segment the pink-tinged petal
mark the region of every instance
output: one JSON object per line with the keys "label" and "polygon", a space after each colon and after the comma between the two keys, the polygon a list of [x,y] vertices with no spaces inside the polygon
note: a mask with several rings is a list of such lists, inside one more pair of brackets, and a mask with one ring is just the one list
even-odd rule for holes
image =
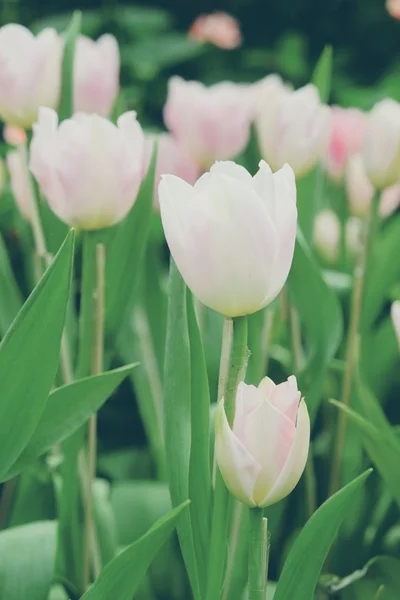
{"label": "pink-tinged petal", "polygon": [[399,347],[400,347],[400,301],[396,301],[392,304],[391,311],[391,316],[395,332]]}
{"label": "pink-tinged petal", "polygon": [[276,212],[277,208],[276,206],[279,202],[276,198],[275,193],[274,180],[271,168],[265,161],[261,160],[259,164],[259,169],[253,178],[253,186],[260,198],[264,201],[274,225],[276,221]]}
{"label": "pink-tinged petal", "polygon": [[260,506],[268,506],[277,502],[289,494],[297,484],[304,470],[307,460],[309,448],[310,436],[310,420],[305,402],[302,400],[299,406],[297,418],[296,432],[293,440],[291,448],[284,465],[274,486],[259,503]]}
{"label": "pink-tinged petal", "polygon": [[235,497],[248,506],[253,507],[256,505],[253,496],[253,490],[257,479],[261,471],[261,467],[257,462],[240,442],[229,426],[225,412],[223,398],[219,403],[217,408],[215,420],[215,452],[216,460],[222,476],[228,489]]}
{"label": "pink-tinged petal", "polygon": [[[247,415],[238,431],[233,430],[241,442],[255,460],[260,464],[262,469],[257,480],[254,492],[254,498],[258,506],[261,501],[273,487],[286,461],[291,448],[296,431],[294,424],[272,404],[267,401],[263,400],[256,409]],[[263,397],[261,390],[249,386],[246,394],[258,394]]]}
{"label": "pink-tinged petal", "polygon": [[276,384],[268,377],[264,377],[261,381],[258,387],[262,392],[264,396],[265,400],[269,401],[272,393],[276,386]]}
{"label": "pink-tinged petal", "polygon": [[275,386],[269,398],[270,403],[276,407],[281,412],[294,424],[296,423],[296,418],[301,397],[300,393],[297,386],[297,381],[295,376],[290,376],[287,381]]}

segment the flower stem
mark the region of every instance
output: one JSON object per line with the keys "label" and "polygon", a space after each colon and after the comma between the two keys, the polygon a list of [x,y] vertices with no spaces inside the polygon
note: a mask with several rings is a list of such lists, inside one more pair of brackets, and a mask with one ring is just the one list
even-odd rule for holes
{"label": "flower stem", "polygon": [[[365,287],[365,283],[378,222],[379,195],[376,194],[372,202],[364,240],[354,272],[353,281],[353,291],[351,300],[350,317],[344,373],[342,387],[341,402],[346,406],[350,405],[352,387],[355,365],[357,358],[357,346],[361,320],[363,295]],[[339,488],[340,484],[342,463],[347,421],[347,413],[339,410],[336,432],[329,490],[329,495],[334,494]]]}
{"label": "flower stem", "polygon": [[[247,341],[247,317],[238,317],[233,319],[226,318],[224,323],[218,392],[218,400],[224,397],[226,416],[231,427],[234,419],[236,395],[238,385],[244,378],[248,358]],[[212,521],[212,526],[208,570],[206,600],[220,600],[222,596],[222,590],[225,570],[228,529],[228,507],[229,493],[218,469],[217,468]]]}
{"label": "flower stem", "polygon": [[[84,567],[83,576],[84,588],[86,589],[90,582],[91,553],[94,557],[97,553],[91,552],[93,546],[93,542],[96,538],[95,531],[95,525],[93,513],[93,484],[96,474],[97,426],[97,416],[96,413],[90,417],[88,435],[88,462],[87,491],[84,503],[85,527],[84,549],[83,562]],[[91,374],[93,375],[101,373],[103,369],[104,347],[104,307],[105,285],[105,246],[102,244],[97,244],[95,248],[96,279],[95,292],[92,297],[94,306],[94,312],[93,333],[91,349]],[[94,579],[98,577],[101,567],[97,560],[93,560]]]}
{"label": "flower stem", "polygon": [[263,508],[254,508],[250,510],[249,521],[249,545],[248,568],[248,596],[249,600],[265,600],[267,583],[268,547],[267,519],[263,517]]}

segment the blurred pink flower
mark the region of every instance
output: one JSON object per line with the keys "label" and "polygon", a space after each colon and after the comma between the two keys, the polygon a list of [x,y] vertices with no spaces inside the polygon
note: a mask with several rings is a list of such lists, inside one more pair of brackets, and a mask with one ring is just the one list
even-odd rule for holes
{"label": "blurred pink flower", "polygon": [[250,133],[250,126],[254,112],[254,95],[250,86],[224,81],[208,87],[197,81],[186,81],[175,75],[169,80],[167,101],[164,107],[164,121],[169,130],[184,146],[202,169],[208,170],[215,160],[226,160],[234,158],[241,153],[248,144]]}
{"label": "blurred pink flower", "polygon": [[224,49],[234,49],[240,46],[242,42],[242,38],[239,25],[237,20],[229,14],[222,12],[215,12],[210,14],[198,16],[192,25],[189,30],[189,36],[201,42],[207,42]]}
{"label": "blurred pink flower", "polygon": [[7,166],[10,176],[11,189],[17,206],[24,219],[30,221],[34,212],[34,192],[28,168],[28,160],[27,149],[25,145],[20,143],[18,148],[8,153],[6,159]]}
{"label": "blurred pink flower", "polygon": [[102,35],[96,42],[81,34],[77,40],[74,70],[74,112],[96,113],[101,116],[105,117],[109,116],[118,93],[119,87],[119,80],[120,60],[118,44],[113,35]]}
{"label": "blurred pink flower", "polygon": [[365,120],[365,115],[361,110],[354,108],[344,109],[336,106],[332,108],[332,128],[330,140],[327,153],[324,161],[326,170],[332,179],[339,181],[343,178],[347,162],[349,156],[360,151],[363,139]]}
{"label": "blurred pink flower", "polygon": [[153,142],[157,140],[157,158],[155,179],[154,186],[154,207],[159,211],[158,192],[158,186],[161,180],[161,175],[174,175],[179,177],[186,182],[193,186],[201,173],[198,165],[193,160],[182,144],[171,135],[167,133],[162,133],[157,135],[148,135],[146,138],[146,172],[150,163],[153,146]]}
{"label": "blurred pink flower", "polygon": [[4,126],[3,133],[3,137],[6,143],[12,145],[25,144],[27,140],[27,136],[25,130],[17,126],[8,124]]}
{"label": "blurred pink flower", "polygon": [[386,3],[386,8],[388,12],[392,17],[396,19],[400,19],[400,0],[387,0]]}

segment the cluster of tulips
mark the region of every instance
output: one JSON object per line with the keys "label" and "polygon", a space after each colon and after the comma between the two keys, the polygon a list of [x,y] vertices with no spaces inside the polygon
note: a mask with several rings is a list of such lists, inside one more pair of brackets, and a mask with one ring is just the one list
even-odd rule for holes
{"label": "cluster of tulips", "polygon": [[[314,83],[295,91],[277,75],[270,75],[255,84],[223,82],[210,86],[172,76],[163,113],[167,133],[145,134],[133,110],[118,116],[112,112],[119,90],[119,50],[114,36],[105,35],[95,42],[81,35],[76,41],[73,77],[73,114],[60,121],[57,111],[62,99],[62,62],[64,39],[50,28],[35,36],[22,26],[9,24],[0,29],[0,116],[5,125],[4,138],[11,147],[6,159],[12,190],[22,217],[31,225],[38,255],[46,255],[34,182],[39,186],[41,199],[61,221],[79,231],[102,231],[121,222],[133,208],[153,155],[157,151],[153,207],[160,215],[166,241],[178,272],[199,303],[225,317],[220,386],[215,423],[215,460],[224,483],[216,476],[215,498],[223,498],[222,487],[254,511],[252,561],[261,567],[249,569],[249,599],[257,600],[265,598],[265,534],[261,508],[274,504],[293,491],[305,468],[310,444],[310,418],[294,375],[278,385],[265,376],[257,386],[244,384],[245,355],[235,368],[235,345],[246,317],[269,306],[283,290],[291,268],[298,226],[306,200],[301,193],[296,204],[296,188],[318,165],[333,185],[345,188],[352,219],[342,224],[333,209],[320,211],[304,234],[329,264],[337,261],[342,235],[346,236],[349,251],[358,256],[364,246],[368,220],[377,202],[381,218],[390,215],[400,203],[400,104],[389,98],[378,102],[368,114],[354,108],[330,107],[323,102]],[[249,173],[240,158],[255,138],[261,159],[257,173]],[[211,567],[205,599],[220,600],[222,574]],[[216,558],[220,528],[213,526],[209,559],[224,569],[224,557]]]}

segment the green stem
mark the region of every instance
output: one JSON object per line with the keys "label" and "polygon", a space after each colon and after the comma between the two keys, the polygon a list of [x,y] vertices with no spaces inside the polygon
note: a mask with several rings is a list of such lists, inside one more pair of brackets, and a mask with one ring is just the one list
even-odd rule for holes
{"label": "green stem", "polygon": [[263,508],[254,508],[250,510],[249,521],[249,545],[248,568],[248,600],[265,600],[266,593],[267,575],[268,547],[267,520],[263,516]]}
{"label": "green stem", "polygon": [[[86,589],[90,583],[91,559],[93,564],[94,578],[98,577],[102,566],[96,558],[98,554],[93,547],[96,539],[95,525],[93,513],[93,483],[96,477],[97,423],[97,417],[96,413],[91,416],[89,421],[88,444],[87,491],[84,504],[85,524],[85,530],[83,564],[84,568],[83,573],[84,588]],[[95,277],[96,281],[95,292],[92,296],[94,306],[92,306],[94,317],[91,348],[91,374],[95,375],[103,372],[104,348],[104,326],[105,268],[105,245],[97,244],[95,248],[95,260],[96,266]]]}
{"label": "green stem", "polygon": [[82,259],[81,291],[80,306],[79,333],[79,350],[76,371],[76,378],[79,379],[90,375],[92,355],[92,346],[94,333],[94,298],[96,283],[96,238],[94,232],[84,232],[83,236]]}
{"label": "green stem", "polygon": [[[363,295],[373,246],[377,230],[378,222],[379,194],[376,194],[371,204],[370,216],[368,221],[365,238],[354,272],[353,283],[353,289],[350,312],[350,317],[344,373],[342,387],[341,401],[347,408],[350,404],[353,378],[357,357],[357,342],[360,331]],[[347,413],[339,410],[336,432],[329,490],[329,496],[339,490],[347,421]]]}
{"label": "green stem", "polygon": [[[228,421],[231,427],[234,419],[236,395],[238,385],[244,378],[248,355],[247,344],[247,317],[238,317],[233,319],[225,319],[223,334],[218,395],[218,401],[224,396],[225,410]],[[207,583],[206,600],[221,600],[224,577],[226,560],[228,528],[228,507],[229,493],[226,487],[218,469],[217,468],[212,524]]]}

